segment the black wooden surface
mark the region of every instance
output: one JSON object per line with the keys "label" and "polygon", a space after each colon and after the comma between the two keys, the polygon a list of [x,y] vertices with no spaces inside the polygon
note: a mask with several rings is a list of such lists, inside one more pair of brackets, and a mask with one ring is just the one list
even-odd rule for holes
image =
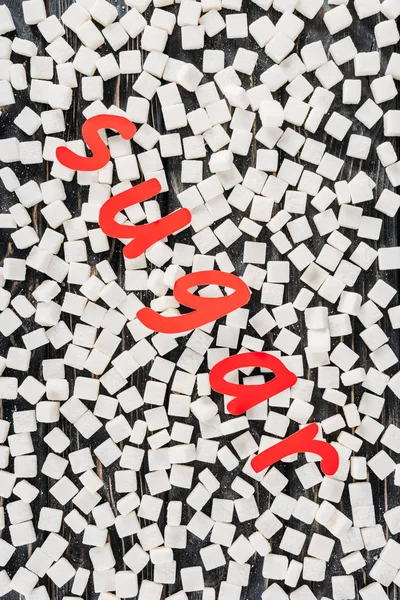
{"label": "black wooden surface", "polygon": [[[326,50],[333,41],[351,34],[359,52],[376,50],[373,29],[380,16],[359,21],[355,19],[352,27],[331,38],[322,21],[323,11],[331,9],[327,2],[314,21],[306,21],[306,26],[298,41],[297,47],[321,39]],[[363,169],[376,183],[376,198],[385,187],[392,189],[373,149],[383,141],[383,123],[379,122],[370,132],[355,119],[351,133],[364,133],[372,137],[373,147],[367,162],[347,158],[340,179],[349,179]],[[223,33],[213,38],[206,38],[206,47],[224,49],[227,66],[232,64],[237,48],[244,47],[258,51],[259,59],[252,77],[240,75],[245,88],[258,84],[260,74],[272,64],[250,36],[247,40],[228,40]],[[40,489],[40,494],[33,504],[35,519],[41,506],[61,508],[47,490],[55,483],[39,473],[48,450],[42,439],[52,427],[40,424],[33,437],[38,457],[39,475],[33,483]],[[371,474],[377,522],[384,525],[383,512],[399,503],[400,495],[391,475],[384,483]],[[173,550],[178,567],[176,584],[165,587],[165,597],[181,589],[179,568],[201,564],[199,549],[208,544],[188,533],[188,547],[184,550]],[[158,197],[164,215],[178,207],[176,196],[184,187],[180,181],[180,157],[163,160],[171,191]],[[27,92],[17,92],[17,103],[5,109],[0,119],[1,137],[17,136],[23,142],[29,138],[13,125],[13,120],[26,104],[39,112],[47,107],[30,104]],[[125,109],[135,76],[122,76],[104,84],[106,105],[115,104]],[[17,28],[17,36],[35,41],[39,48],[39,55],[44,55],[45,44],[36,28],[24,24],[20,0],[2,0],[12,12]],[[364,214],[383,217],[384,223],[380,242],[366,242],[373,247],[399,245],[397,221],[376,213],[373,201],[362,205]],[[379,273],[375,262],[367,273],[362,272],[354,288],[366,301],[366,294],[379,277],[398,289],[398,278],[395,271]],[[345,574],[339,561],[342,556],[341,545],[337,540],[325,581],[310,585],[318,599],[332,596],[330,576]],[[75,568],[81,566],[91,568],[86,548],[65,524],[60,532],[70,543],[65,555]],[[66,116],[66,140],[81,139],[80,130],[83,120],[81,112],[87,106],[75,89],[73,106]],[[208,466],[220,480],[221,488],[214,496],[223,498],[237,498],[229,486],[240,469],[228,474],[218,461],[214,466],[196,462],[194,484],[199,472]],[[262,558],[254,555],[248,589],[243,588],[242,599],[257,600],[265,589],[266,582],[262,575]],[[87,443],[69,423],[62,419],[59,424],[72,441],[65,454],[88,445],[93,449],[108,436],[103,428]],[[285,492],[296,497],[303,495],[317,501],[317,488],[304,492],[294,473],[294,467],[303,463],[304,458],[300,457],[298,463],[280,464],[279,468],[290,480]],[[334,338],[334,344],[343,341],[361,355],[357,366],[372,367],[366,347],[359,338],[361,328],[358,319],[352,318],[353,334],[341,340]],[[201,69],[202,51],[181,51],[179,27],[176,27],[165,51],[171,56],[192,62]],[[112,241],[110,252],[95,256],[89,252],[94,274],[96,263],[108,258],[123,282],[124,268],[120,243]],[[11,165],[23,184],[31,178],[41,182],[50,178],[50,164],[30,166]],[[105,470],[98,461],[96,470],[105,482],[100,494],[114,506],[119,495],[114,493],[113,473],[118,467],[118,462]],[[87,200],[87,188],[78,188],[74,182],[66,185],[68,207],[75,217],[79,215],[82,202]],[[36,546],[19,548],[6,568],[10,575],[23,565],[35,547],[40,546],[47,535],[39,530]],[[41,378],[41,361],[46,358],[63,357],[64,348],[57,352],[49,345],[34,352],[31,363],[31,375]],[[30,294],[45,277],[28,268],[27,281],[5,286],[14,294]],[[381,423],[400,425],[398,399],[389,390],[385,393],[386,401]],[[122,556],[135,542],[130,537],[120,540],[112,527],[110,539],[117,561],[116,570],[125,569]],[[322,400],[322,392],[315,387],[313,402],[316,408],[312,419],[319,421],[341,410]],[[325,134],[322,125],[313,137],[327,144],[327,151],[344,159],[348,136],[341,144]],[[22,346],[21,335],[35,329],[35,324],[27,320],[11,339],[0,338],[0,353],[5,356],[10,344]],[[380,552],[364,552],[368,568],[356,574],[357,587],[361,588],[372,581],[367,575]],[[236,274],[242,274],[244,270],[241,260],[244,239],[251,239],[245,235],[227,251],[236,266]],[[27,410],[31,406],[20,398],[16,401],[3,401],[1,418],[11,420],[14,410]],[[284,301],[293,301],[302,285],[295,267],[291,267],[291,282],[286,287]],[[329,114],[334,110],[351,118],[358,107],[341,105],[341,83],[334,88],[336,99]],[[2,230],[0,256],[26,256],[10,243],[8,232]],[[216,588],[226,577],[227,567],[205,573],[206,586]],[[256,149],[261,146],[255,142],[248,157],[235,157],[235,163],[243,174],[249,165],[255,166]],[[170,493],[161,495],[165,503],[159,522],[161,530],[165,523],[167,501],[186,498],[179,488],[173,488]],[[48,14],[60,15],[71,4],[71,0],[46,0]],[[149,122],[163,133],[164,127],[158,100],[154,98]],[[274,500],[261,485],[256,484],[256,497],[261,513]],[[150,365],[134,373],[130,380],[142,393],[148,376]],[[266,13],[248,0],[243,0],[243,11],[247,12],[249,23]],[[269,240],[269,231],[264,227],[258,241],[267,241],[267,260],[279,260],[280,256]],[[45,580],[50,597],[58,600],[70,594],[71,581],[61,590]],[[393,349],[399,356],[399,337],[396,331],[390,334],[390,323],[385,315],[382,326],[390,338]],[[302,337],[301,350],[307,345],[303,315],[299,313],[299,323],[289,328]],[[17,202],[15,196],[1,188],[1,212]],[[32,209],[34,225],[41,236],[45,228],[39,206]],[[180,88],[187,111],[197,108],[195,96]],[[373,447],[365,442],[360,453],[370,459],[381,448],[380,442]],[[315,255],[324,243],[315,231],[315,236],[306,242]],[[346,490],[338,508],[351,518],[348,494]],[[254,530],[253,521],[238,525],[237,532],[249,536]],[[250,304],[251,316],[260,310],[259,293],[254,293]],[[147,467],[145,462],[139,478],[139,494],[148,492],[144,477]],[[262,433],[262,422],[251,421],[251,431],[257,441]],[[390,54],[397,48],[391,47],[381,51],[383,74]],[[352,402],[358,402],[362,391],[359,385],[355,390],[346,388]],[[123,333],[121,350],[128,349],[134,344],[129,333]],[[171,237],[169,241],[190,241],[190,230]],[[311,528],[291,519],[287,524],[310,534]],[[370,78],[363,78],[363,100],[371,96],[369,89]],[[272,538],[272,551],[278,553],[282,531]],[[137,418],[143,418],[143,408],[126,416],[132,425]],[[194,511],[184,505],[182,524],[187,524]],[[345,77],[354,77],[352,62],[341,67]],[[277,332],[266,335],[264,350],[271,348]],[[74,48],[78,47],[76,36],[68,29],[66,39]],[[81,374],[67,367],[71,394],[75,376]],[[150,563],[138,578],[153,579]],[[122,16],[126,10],[123,0],[112,0]],[[305,362],[304,377],[316,380],[316,370],[309,371]],[[244,215],[235,210],[230,217],[237,225]],[[170,360],[177,360],[184,346],[166,356]],[[123,50],[141,48],[137,39],[130,42]],[[398,589],[392,585],[388,593],[391,600],[397,599]],[[96,598],[91,583],[84,596],[89,599]],[[326,530],[315,523],[311,531],[327,534]],[[141,297],[148,306],[153,295],[145,292]],[[192,416],[187,422],[195,425],[195,439],[200,434],[195,420]],[[307,215],[313,228],[312,218],[316,211],[308,206]],[[397,107],[397,99],[384,105],[384,110]],[[29,61],[13,54],[13,60],[29,65]],[[214,395],[224,420],[222,399]],[[275,22],[280,15],[270,9],[268,15]],[[344,234],[356,241],[355,232],[345,229]],[[65,289],[77,293],[78,287],[64,284]],[[99,49],[102,56],[111,50],[106,46]],[[200,600],[202,593],[192,593],[189,597]],[[67,471],[68,476],[79,486],[76,476]],[[77,320],[71,317],[66,323],[72,327]],[[210,501],[203,510],[210,515],[211,505]],[[44,139],[40,129],[33,139]],[[178,5],[165,9],[178,13]],[[312,75],[309,79],[314,86],[319,85]],[[19,595],[11,592],[6,598],[13,599]],[[65,514],[73,508],[70,502],[65,508]],[[7,526],[2,534],[9,540]],[[211,80],[211,76],[205,76],[202,83]],[[317,295],[311,305],[320,303]],[[13,376],[21,377],[21,373],[9,372]],[[144,14],[149,20],[151,8]],[[397,295],[391,305],[400,302]],[[221,437],[220,446],[228,442]],[[286,92],[280,96],[286,102]],[[389,451],[396,462],[398,457]],[[301,558],[308,547],[308,539]],[[185,129],[182,135],[191,135]],[[335,202],[333,206],[336,213],[338,208]],[[337,439],[335,434],[327,439]]]}

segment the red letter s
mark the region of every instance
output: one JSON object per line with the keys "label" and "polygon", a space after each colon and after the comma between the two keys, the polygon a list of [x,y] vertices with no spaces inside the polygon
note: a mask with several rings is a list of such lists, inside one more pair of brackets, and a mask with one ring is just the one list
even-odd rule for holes
{"label": "red letter s", "polygon": [[89,118],[84,124],[82,128],[82,134],[83,138],[94,155],[91,157],[83,157],[78,155],[66,147],[59,147],[56,151],[56,156],[59,162],[66,167],[74,170],[85,171],[92,171],[100,169],[104,167],[110,159],[110,153],[108,148],[100,136],[99,131],[106,128],[113,129],[119,132],[122,137],[127,140],[133,137],[136,132],[136,128],[134,124],[125,117],[106,114],[108,115],[99,115]]}

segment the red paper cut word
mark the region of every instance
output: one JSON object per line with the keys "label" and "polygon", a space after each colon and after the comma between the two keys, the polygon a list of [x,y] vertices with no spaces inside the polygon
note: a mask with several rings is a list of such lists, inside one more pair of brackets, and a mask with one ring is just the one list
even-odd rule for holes
{"label": "red paper cut word", "polygon": [[[138,311],[137,316],[143,324],[154,331],[171,334],[184,333],[211,322],[247,304],[250,298],[250,292],[244,281],[232,274],[216,271],[204,271],[189,274],[177,280],[174,287],[174,297],[179,303],[195,310],[189,313],[174,317],[164,317],[147,307]],[[226,358],[212,368],[210,375],[210,383],[215,391],[234,396],[228,407],[229,413],[237,415],[292,386],[298,378],[285,367],[279,359],[264,353],[247,353]],[[181,229],[191,222],[191,213],[186,209],[181,209],[155,222],[139,226],[118,224],[115,220],[116,215],[123,209],[153,197],[162,190],[157,179],[151,179],[109,199],[101,208],[99,222],[101,229],[110,237],[133,240],[124,247],[124,255],[128,258],[135,258],[144,252],[156,242]],[[56,148],[56,157],[63,166],[80,171],[94,171],[102,168],[110,161],[110,151],[98,133],[103,129],[117,130],[124,139],[131,139],[136,131],[135,125],[124,117],[113,115],[98,115],[88,119],[82,127],[82,136],[92,153],[93,157],[82,157],[65,147]],[[312,452],[322,457],[321,468],[326,475],[332,475],[338,470],[339,460],[337,451],[328,443],[314,438],[318,432],[318,425],[313,423],[257,455],[251,462],[254,471],[259,472],[288,456],[300,452]],[[275,375],[274,379],[261,385],[246,385],[230,383],[223,378],[230,372],[244,366],[260,366],[271,368]],[[193,286],[214,284],[224,286],[234,290],[232,295],[215,298],[207,298],[196,296],[189,291]]]}
{"label": "red paper cut word", "polygon": [[318,454],[322,459],[321,464],[321,468],[324,474],[328,476],[332,476],[337,472],[339,465],[339,457],[335,448],[330,444],[324,441],[314,439],[318,433],[319,428],[317,423],[311,423],[302,429],[267,449],[252,459],[251,465],[255,472],[259,472],[263,470],[286,457],[299,452],[310,452]]}
{"label": "red paper cut word", "polygon": [[[186,332],[202,326],[224,316],[248,303],[251,294],[248,287],[243,280],[232,274],[218,271],[211,270],[191,273],[182,277],[176,281],[174,288],[174,297],[181,304],[194,309],[192,312],[177,316],[164,317],[150,308],[144,308],[137,312],[138,319],[148,328],[161,333],[174,334]],[[208,298],[192,294],[188,289],[205,284],[213,284],[234,289],[234,293],[227,296]]]}

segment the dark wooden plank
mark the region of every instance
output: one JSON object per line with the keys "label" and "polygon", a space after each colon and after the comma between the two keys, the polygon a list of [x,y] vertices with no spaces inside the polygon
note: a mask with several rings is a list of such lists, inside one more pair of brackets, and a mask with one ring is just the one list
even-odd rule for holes
{"label": "dark wooden plank", "polygon": [[[226,41],[225,36],[221,35],[207,41],[207,47],[224,49],[226,56],[226,65],[232,64],[237,48],[244,47],[258,51],[260,56],[256,69],[252,77],[241,76],[245,87],[258,84],[260,73],[273,64],[251,39]],[[39,473],[48,449],[41,441],[51,428],[41,423],[33,437],[38,454],[39,474],[34,483],[40,488],[40,495],[33,504],[35,516],[43,505],[60,508],[48,491],[53,483]],[[375,154],[371,151],[371,156],[367,163],[346,159],[342,179],[349,179],[362,169],[375,180],[377,197],[383,188],[390,186]],[[179,207],[176,196],[184,187],[180,181],[180,157],[164,160],[171,191],[159,197],[162,213],[166,214]],[[360,52],[375,49],[373,28],[380,17],[373,17],[360,22],[356,20],[353,27],[335,36],[335,41],[350,34]],[[399,493],[391,478],[383,483],[371,476],[377,512],[377,523],[383,523],[383,512],[399,502]],[[113,103],[125,109],[134,78],[130,75],[105,83],[105,104]],[[76,567],[91,567],[87,548],[80,543],[80,536],[75,536],[65,525],[60,533],[71,542],[64,556]],[[26,26],[23,21],[21,4],[11,0],[4,0],[13,13],[19,36],[34,40],[39,45],[39,54],[44,54],[45,45],[35,27]],[[321,39],[327,50],[331,40],[322,21],[322,12],[331,8],[327,5],[313,22],[306,22],[306,27],[299,40],[298,46]],[[262,558],[251,559],[252,570],[248,588],[243,590],[242,599],[257,600],[267,584],[262,576]],[[6,109],[0,120],[1,134],[5,138],[16,134],[22,140],[29,138],[13,126],[13,120],[26,103],[26,94],[21,94],[16,105]],[[378,273],[376,266],[367,273],[362,273],[354,289],[364,297],[378,276],[399,289],[397,272]],[[311,586],[318,598],[331,597],[330,576],[343,573],[340,563],[341,549],[337,542],[325,581]],[[202,51],[182,52],[180,45],[180,30],[176,27],[165,52],[176,58],[191,61],[201,69]],[[81,103],[76,93],[73,106],[66,116],[68,140],[79,139],[82,120],[81,111],[88,103]],[[204,544],[189,534],[188,549],[174,551],[179,567],[200,564],[199,550]],[[103,430],[86,443],[71,425],[64,420],[60,424],[71,440],[71,451],[88,445],[93,449],[107,437]],[[109,252],[90,259],[94,273],[96,262],[108,258],[123,281],[123,263],[120,243],[114,241]],[[398,222],[385,217],[380,243],[370,243],[373,247],[398,245]],[[49,164],[31,167],[12,165],[23,182],[31,178],[41,181],[49,179]],[[87,197],[87,188],[79,188],[73,183],[67,185],[67,204],[74,216],[78,215],[82,203]],[[113,473],[118,467],[103,469],[98,461],[97,473],[104,478],[103,497],[113,505],[120,496],[114,492]],[[360,365],[371,366],[365,346],[359,341],[360,323],[352,318],[354,333],[343,340],[360,354]],[[289,463],[278,467],[290,479],[286,492],[296,496],[304,494],[312,499],[317,499],[317,489],[304,493]],[[112,529],[110,539],[117,562],[117,569],[125,568],[121,557],[135,543],[133,538],[120,539]],[[216,497],[235,498],[229,485],[239,470],[228,474],[218,463],[210,468],[221,481],[221,490]],[[400,424],[398,400],[388,391],[382,422]],[[50,346],[34,352],[31,372],[39,377],[41,360],[48,358],[62,357],[64,351],[55,352]],[[329,152],[344,159],[347,143],[342,144],[325,135],[321,126],[314,138],[326,143]],[[30,271],[27,282],[12,284],[12,294],[30,294],[44,277]],[[315,408],[314,418],[318,421],[337,412],[334,407],[322,401],[322,395],[317,388],[313,401]],[[381,122],[370,133],[356,121],[351,132],[371,135],[374,147],[384,140]],[[11,574],[24,563],[34,548],[19,548],[6,570]],[[10,340],[0,339],[0,352],[5,355],[9,343],[19,346],[21,334],[34,329],[33,323],[26,323]],[[20,399],[14,402],[3,401],[2,418],[11,419],[13,411],[30,408],[27,403]],[[341,85],[334,89],[337,97],[331,109],[352,118],[357,107],[341,106]],[[227,568],[221,568],[205,574],[206,585],[216,588],[226,576]],[[367,583],[367,574],[380,552],[367,553],[367,569],[356,574],[357,586],[362,587]],[[71,4],[72,0],[47,0],[48,14],[59,15]],[[164,127],[158,100],[153,100],[150,123],[163,133]],[[296,271],[292,269],[293,278],[285,294],[285,301],[292,300],[302,286]],[[1,240],[1,257],[25,255],[12,247],[5,232]],[[243,0],[243,10],[248,13],[249,23],[265,13],[249,0]],[[241,263],[242,240],[229,249],[239,275],[245,267]],[[129,381],[143,391],[150,370],[146,367],[133,375]],[[279,260],[280,256],[270,241],[265,227],[257,240],[268,242],[267,260]],[[261,511],[274,500],[261,485],[257,485],[256,495]],[[255,164],[255,151],[259,144],[254,144],[250,156],[234,160],[241,171]],[[48,592],[53,600],[70,594],[70,584],[59,590],[47,581]],[[299,323],[290,329],[302,336],[302,350],[306,345],[306,330],[300,317]],[[33,210],[35,227],[41,234],[46,227],[36,206]],[[170,493],[161,495],[165,502],[187,497],[174,487]],[[189,110],[197,108],[194,95],[181,90],[184,101]],[[16,202],[14,196],[2,190],[2,211]],[[307,243],[314,254],[318,253],[324,241],[316,236]],[[370,459],[380,448],[379,442],[375,447],[364,444],[362,452]],[[262,433],[262,423],[252,421],[251,430],[257,441]],[[139,478],[139,491],[145,493],[147,489],[144,477],[147,467],[146,462]],[[347,492],[338,507],[351,517]],[[250,521],[237,527],[239,532],[248,535],[253,531]],[[180,579],[178,575],[176,585],[166,586],[165,596],[180,590]],[[183,512],[183,523],[187,523],[194,512],[187,504]],[[143,418],[143,409],[126,416],[132,425],[137,418]],[[129,349],[132,345],[131,336],[123,334],[122,349]],[[384,67],[394,47],[380,51]],[[391,345],[399,355],[399,335],[391,335]],[[67,374],[72,394],[74,377],[78,374],[68,367]],[[354,77],[352,66],[348,64],[341,67],[346,77]],[[365,214],[376,216],[372,203],[363,204]],[[148,565],[139,578],[152,579],[152,568]],[[126,9],[123,0],[112,0],[122,15]],[[78,47],[75,35],[68,30],[66,38],[74,47]],[[258,295],[250,305],[252,315],[259,310]],[[278,551],[281,535],[276,535],[272,542],[273,551]],[[91,584],[84,595],[88,600],[96,597]],[[190,231],[179,234],[179,241],[190,241]],[[315,380],[316,370],[305,370],[305,377]],[[292,526],[307,533],[309,529],[296,521]],[[196,464],[194,483],[198,474],[207,464]],[[397,599],[397,589],[392,586],[389,593],[391,600]],[[383,106],[384,110],[398,106],[397,99]],[[148,305],[151,299],[151,293],[143,293],[141,298]],[[128,49],[139,49],[139,42],[130,40]],[[363,83],[363,97],[369,95],[367,78]],[[231,218],[238,225],[243,215],[236,212]],[[268,334],[265,349],[271,347],[274,335]],[[160,528],[165,524],[166,510],[164,506],[160,520]],[[180,353],[179,349],[166,357],[176,361]],[[197,421],[192,417],[186,421],[194,426],[198,436]],[[385,331],[391,331],[386,314],[383,321]],[[46,536],[38,529],[38,547]],[[216,396],[216,400],[223,414],[223,400]],[[358,388],[351,401],[358,401],[360,393]],[[19,595],[11,592],[6,599],[13,600]],[[355,234],[346,229],[345,234],[356,240]],[[69,291],[76,292],[78,286],[65,286]],[[272,20],[277,21],[278,14],[270,10]],[[314,217],[315,211],[311,206],[306,214]],[[200,600],[201,593],[193,593],[191,598]],[[312,530],[324,532],[316,523]],[[209,513],[211,503],[207,503],[204,511]],[[100,53],[105,54],[110,49],[103,47]],[[166,8],[177,12],[178,6]],[[44,139],[39,132],[34,139]],[[285,91],[281,96],[282,101],[286,101]],[[32,106],[39,112],[42,106]],[[209,81],[212,77],[206,76],[203,81]],[[144,16],[152,14],[150,8]],[[66,513],[73,505],[67,505]],[[9,539],[5,529],[4,538]],[[316,79],[310,81],[317,86]],[[71,319],[72,326],[77,319]]]}

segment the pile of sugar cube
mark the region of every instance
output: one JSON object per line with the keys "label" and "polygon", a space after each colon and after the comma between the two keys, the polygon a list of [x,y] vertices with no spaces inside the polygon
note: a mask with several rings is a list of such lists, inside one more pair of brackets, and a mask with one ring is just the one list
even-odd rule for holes
{"label": "pile of sugar cube", "polygon": [[[73,599],[206,600],[389,600],[400,586],[400,485],[399,352],[400,307],[397,287],[400,255],[396,217],[400,206],[399,113],[396,109],[400,71],[399,0],[175,0],[67,0],[61,14],[48,14],[44,0],[4,0],[0,7],[0,173],[2,254],[0,272],[0,498],[0,596],[21,594],[28,600]],[[173,296],[174,283],[187,273],[216,269],[240,276],[251,291],[250,304],[187,334],[169,335],[151,331],[135,316],[144,305],[167,317],[185,312]],[[236,417],[225,408],[230,399],[212,392],[208,374],[214,365],[232,354],[265,351],[277,356],[299,379],[293,387]],[[145,180],[158,179],[162,194],[118,213],[118,223],[141,226],[181,207],[191,210],[191,226],[158,242],[136,259],[123,258],[122,249],[129,240],[108,238],[99,225],[99,210],[109,199]],[[64,146],[83,156],[89,153],[80,135],[80,124],[100,113],[125,116],[138,127],[132,141],[109,130],[100,133],[110,152],[109,164],[94,172],[73,171],[56,160],[56,149]],[[315,454],[292,455],[259,474],[251,468],[252,457],[313,421],[319,423],[319,438],[330,442],[341,458],[338,472],[324,477]],[[234,382],[259,385],[270,378],[265,369],[243,368],[231,375]],[[212,299],[230,292],[210,284],[196,292]]]}

